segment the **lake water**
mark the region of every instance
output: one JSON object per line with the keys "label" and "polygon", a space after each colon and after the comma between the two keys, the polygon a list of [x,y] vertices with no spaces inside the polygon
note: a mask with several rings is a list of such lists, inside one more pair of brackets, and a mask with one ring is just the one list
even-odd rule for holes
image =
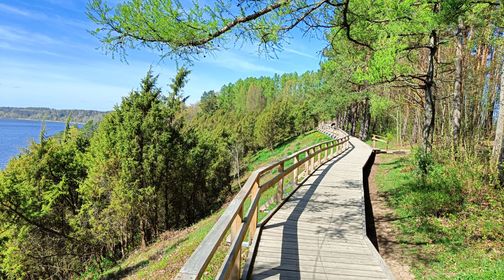
{"label": "lake water", "polygon": [[[42,121],[24,120],[0,119],[0,169],[4,169],[10,159],[21,152],[25,148],[29,145],[32,140],[38,141],[42,125]],[[66,123],[45,121],[46,129],[46,136],[50,136],[64,130]]]}

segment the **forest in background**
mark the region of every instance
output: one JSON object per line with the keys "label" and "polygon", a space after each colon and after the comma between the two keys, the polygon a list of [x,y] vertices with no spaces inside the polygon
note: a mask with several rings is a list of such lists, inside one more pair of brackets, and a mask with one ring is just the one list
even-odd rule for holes
{"label": "forest in background", "polygon": [[33,107],[20,108],[18,107],[0,107],[0,118],[7,119],[41,120],[50,121],[66,122],[69,117],[72,119],[72,122],[85,123],[89,121],[99,122],[107,112],[103,112],[94,110],[62,109],[57,109]]}
{"label": "forest in background", "polygon": [[242,174],[248,156],[259,149],[273,147],[285,139],[313,128],[318,122],[332,120],[351,134],[364,139],[374,132],[414,148],[412,180],[403,190],[413,190],[402,198],[408,207],[406,211],[414,229],[424,229],[436,236],[428,241],[450,240],[452,232],[460,233],[450,246],[482,249],[483,255],[491,253],[502,259],[503,236],[504,128],[504,80],[503,7],[499,1],[349,1],[240,1],[236,9],[223,1],[216,1],[213,5],[185,8],[177,1],[128,1],[110,7],[106,1],[90,1],[88,15],[100,27],[93,32],[102,42],[104,48],[114,53],[123,53],[131,46],[158,50],[162,56],[194,60],[236,38],[255,42],[266,51],[278,51],[290,31],[296,28],[323,35],[327,42],[319,71],[240,80],[224,86],[217,92],[205,92],[197,106],[186,106],[182,90],[188,71],[182,68],[165,93],[156,84],[156,76],[149,72],[138,90],[134,90],[96,127],[89,126],[80,131],[70,127],[62,135],[33,144],[26,153],[11,162],[0,175],[0,271],[8,278],[72,278],[93,266],[100,269],[155,240],[163,230],[186,227],[217,209],[233,191],[232,182]]}

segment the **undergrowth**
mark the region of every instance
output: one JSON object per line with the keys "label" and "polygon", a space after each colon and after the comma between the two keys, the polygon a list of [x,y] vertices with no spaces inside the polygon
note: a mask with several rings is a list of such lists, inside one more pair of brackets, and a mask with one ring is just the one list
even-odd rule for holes
{"label": "undergrowth", "polygon": [[476,157],[453,160],[449,153],[437,152],[431,156],[416,150],[412,156],[382,156],[383,162],[378,165],[378,174],[376,179],[379,191],[385,193],[389,204],[395,211],[397,218],[394,223],[400,230],[399,242],[403,244],[408,254],[412,256],[413,272],[418,279],[504,279],[503,247],[504,243],[504,191],[496,185],[491,170]]}

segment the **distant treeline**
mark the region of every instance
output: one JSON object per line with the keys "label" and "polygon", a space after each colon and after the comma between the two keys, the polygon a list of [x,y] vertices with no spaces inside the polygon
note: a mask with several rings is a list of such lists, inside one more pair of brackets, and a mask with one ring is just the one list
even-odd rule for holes
{"label": "distant treeline", "polygon": [[97,122],[103,119],[103,117],[107,112],[91,110],[65,109],[60,110],[58,109],[45,108],[29,107],[25,108],[11,107],[0,107],[0,118],[15,119],[45,120],[50,121],[60,121],[64,122],[70,117],[72,122],[86,123],[91,120],[94,122]]}

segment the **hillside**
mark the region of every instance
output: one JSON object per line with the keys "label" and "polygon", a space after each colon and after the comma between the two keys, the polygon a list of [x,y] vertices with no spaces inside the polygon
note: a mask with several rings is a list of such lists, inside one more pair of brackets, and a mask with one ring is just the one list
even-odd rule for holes
{"label": "hillside", "polygon": [[106,113],[101,111],[91,110],[67,109],[53,109],[49,108],[29,107],[25,108],[13,107],[0,107],[0,118],[9,119],[22,119],[37,120],[58,121],[65,122],[70,115],[72,122],[85,123],[91,120],[97,122],[101,120]]}
{"label": "hillside", "polygon": [[[210,230],[222,213],[221,209],[206,218],[187,228],[176,231],[168,231],[162,234],[159,239],[144,250],[138,250],[133,253],[123,261],[114,266],[110,267],[105,273],[100,275],[96,270],[92,269],[82,278],[87,279],[96,279],[99,274],[101,278],[108,279],[115,279],[125,277],[129,279],[172,279],[177,273],[186,260],[196,248]],[[303,135],[292,138],[272,150],[265,149],[258,152],[249,158],[248,169],[250,170],[282,158],[306,147],[331,139],[319,132],[310,132]],[[226,252],[226,244],[222,244],[219,248],[209,266],[207,270],[207,278],[212,278],[211,276],[217,272],[224,257]],[[263,203],[275,194],[267,191],[264,194],[262,199]],[[260,219],[264,217],[266,212],[259,213]],[[287,193],[290,188],[286,187]],[[226,208],[225,204],[222,209]],[[248,177],[247,173],[244,177]]]}

